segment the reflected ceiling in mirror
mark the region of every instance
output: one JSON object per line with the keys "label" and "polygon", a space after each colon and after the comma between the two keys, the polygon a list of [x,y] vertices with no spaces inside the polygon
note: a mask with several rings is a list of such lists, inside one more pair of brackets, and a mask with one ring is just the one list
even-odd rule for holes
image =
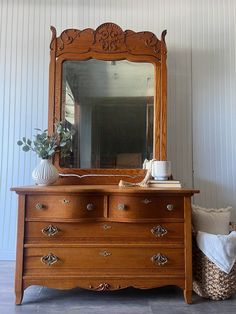
{"label": "reflected ceiling in mirror", "polygon": [[68,168],[81,168],[88,169],[92,168],[125,169],[142,168],[143,159],[152,159],[153,155],[153,136],[154,80],[154,67],[152,63],[138,62],[132,62],[124,60],[120,61],[102,61],[94,59],[83,61],[64,61],[62,65],[62,86],[61,109],[61,118],[66,120],[67,126],[74,130],[72,153],[70,157],[66,159],[60,159],[60,166]]}

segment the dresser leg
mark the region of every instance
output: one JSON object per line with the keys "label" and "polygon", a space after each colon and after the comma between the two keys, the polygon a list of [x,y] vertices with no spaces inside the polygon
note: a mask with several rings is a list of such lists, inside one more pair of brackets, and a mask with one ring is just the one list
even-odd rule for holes
{"label": "dresser leg", "polygon": [[21,291],[15,291],[15,303],[16,305],[20,305],[22,301],[24,291],[23,293],[22,289]]}
{"label": "dresser leg", "polygon": [[192,290],[186,290],[185,288],[184,293],[184,297],[185,301],[187,304],[191,304],[192,302]]}

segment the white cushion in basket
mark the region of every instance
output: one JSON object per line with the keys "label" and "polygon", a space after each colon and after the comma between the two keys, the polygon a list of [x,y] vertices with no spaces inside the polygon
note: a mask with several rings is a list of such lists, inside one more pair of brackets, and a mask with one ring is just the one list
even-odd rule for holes
{"label": "white cushion in basket", "polygon": [[213,234],[222,234],[224,235],[229,234],[229,227],[231,212],[231,207],[217,209],[211,208],[205,208],[195,205],[192,204],[192,219],[194,231],[195,232],[201,231]]}

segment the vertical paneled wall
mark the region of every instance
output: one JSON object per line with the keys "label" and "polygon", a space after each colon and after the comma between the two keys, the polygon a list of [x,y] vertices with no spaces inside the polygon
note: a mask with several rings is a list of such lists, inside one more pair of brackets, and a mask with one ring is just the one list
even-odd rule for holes
{"label": "vertical paneled wall", "polygon": [[235,22],[236,14],[236,1],[209,0],[205,1],[203,10],[203,1],[193,1],[192,36],[192,78],[193,146],[193,154],[194,186],[201,188],[201,194],[196,197],[195,201],[207,206],[222,206],[233,205],[233,219],[236,219],[236,122],[236,69],[235,65],[236,57],[236,26]]}
{"label": "vertical paneled wall", "polygon": [[14,259],[15,250],[17,203],[16,195],[9,191],[11,186],[31,184],[31,172],[37,162],[35,155],[30,153],[26,154],[19,150],[15,142],[24,135],[32,137],[34,127],[46,128],[47,124],[49,47],[50,39],[50,25],[54,25],[59,33],[66,28],[95,28],[103,22],[110,21],[117,23],[124,29],[149,30],[160,36],[162,30],[167,28],[168,64],[168,158],[173,164],[173,174],[187,186],[194,186],[201,189],[201,195],[196,198],[196,202],[209,206],[220,206],[231,204],[236,208],[236,180],[234,176],[236,166],[235,123],[236,119],[235,70],[235,34],[236,2],[232,0],[118,0],[0,0],[0,170],[0,259]]}

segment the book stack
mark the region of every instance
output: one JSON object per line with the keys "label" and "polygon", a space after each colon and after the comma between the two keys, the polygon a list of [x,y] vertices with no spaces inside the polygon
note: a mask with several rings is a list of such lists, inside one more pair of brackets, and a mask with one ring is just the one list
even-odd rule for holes
{"label": "book stack", "polygon": [[180,182],[181,181],[171,180],[149,180],[149,187],[162,188],[181,188],[182,186]]}

